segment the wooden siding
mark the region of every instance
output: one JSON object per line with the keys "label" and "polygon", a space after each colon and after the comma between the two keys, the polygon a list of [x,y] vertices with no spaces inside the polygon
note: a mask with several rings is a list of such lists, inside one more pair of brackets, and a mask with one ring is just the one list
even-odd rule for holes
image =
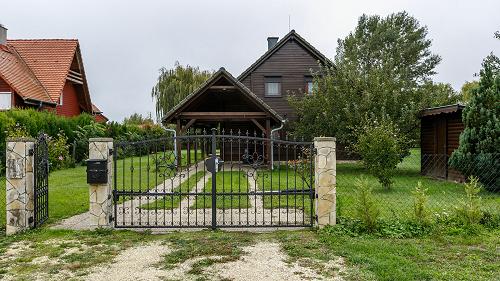
{"label": "wooden siding", "polygon": [[426,116],[421,119],[421,143],[422,165],[421,170],[422,174],[437,177],[441,177],[456,181],[464,181],[463,177],[458,171],[454,170],[447,165],[447,161],[453,152],[459,145],[459,137],[464,128],[461,117],[461,111],[453,113]]}
{"label": "wooden siding", "polygon": [[74,86],[70,81],[66,81],[63,91],[63,105],[56,105],[56,111],[57,115],[69,117],[76,116],[82,113],[79,103],[79,100],[77,92]]}
{"label": "wooden siding", "polygon": [[[318,62],[315,57],[294,41],[290,40],[285,44],[251,73],[241,82],[248,88],[282,116],[294,121],[297,117],[292,107],[288,104],[287,95],[294,93],[299,95],[299,91],[304,92],[306,87],[305,77],[311,75],[310,69],[319,70]],[[265,97],[265,76],[281,76],[282,97]]]}
{"label": "wooden siding", "polygon": [[1,78],[0,79],[0,92],[11,92],[12,90],[10,86]]}

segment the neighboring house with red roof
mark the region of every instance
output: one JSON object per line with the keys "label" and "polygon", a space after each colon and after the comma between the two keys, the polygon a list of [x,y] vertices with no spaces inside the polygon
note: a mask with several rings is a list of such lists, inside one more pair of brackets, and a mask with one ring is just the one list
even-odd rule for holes
{"label": "neighboring house with red roof", "polygon": [[84,69],[79,43],[77,39],[40,39],[18,40],[7,40],[7,29],[0,25],[0,110],[8,110],[12,108],[33,108],[54,111],[57,115],[69,117],[76,116],[84,112],[94,115],[99,122],[107,122],[106,118],[99,109],[92,104]]}

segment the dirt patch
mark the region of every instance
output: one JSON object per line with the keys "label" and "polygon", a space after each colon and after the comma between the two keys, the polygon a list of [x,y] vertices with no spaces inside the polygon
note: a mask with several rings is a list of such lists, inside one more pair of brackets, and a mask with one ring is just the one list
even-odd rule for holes
{"label": "dirt patch", "polygon": [[169,247],[158,243],[139,246],[128,249],[119,254],[113,261],[111,265],[94,268],[91,274],[85,277],[85,280],[118,280],[122,281],[155,280],[162,280],[167,276],[165,271],[158,268],[156,266],[161,260],[163,255],[168,254],[170,251]]}

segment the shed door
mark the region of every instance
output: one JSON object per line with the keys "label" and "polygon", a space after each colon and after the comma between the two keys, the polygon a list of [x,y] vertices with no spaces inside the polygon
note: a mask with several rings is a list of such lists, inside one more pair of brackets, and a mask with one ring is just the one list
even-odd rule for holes
{"label": "shed door", "polygon": [[446,178],[447,158],[447,148],[446,129],[447,131],[446,124],[446,119],[438,119],[435,124],[435,128],[436,132],[435,135],[436,139],[435,144],[435,161],[434,176],[442,178]]}

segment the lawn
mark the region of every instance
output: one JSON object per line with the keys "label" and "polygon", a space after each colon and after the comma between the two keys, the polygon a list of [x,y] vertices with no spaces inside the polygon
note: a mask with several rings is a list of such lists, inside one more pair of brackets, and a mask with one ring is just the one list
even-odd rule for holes
{"label": "lawn", "polygon": [[[180,203],[187,195],[175,194],[177,195],[165,196],[156,200],[151,201],[147,204],[141,206],[142,209],[155,210],[161,209],[162,210],[176,208],[180,207]],[[172,191],[175,193],[183,193],[194,192],[193,190],[196,185],[201,179],[206,178],[204,171],[200,171],[188,177],[180,186],[178,186]]]}
{"label": "lawn", "polygon": [[[294,166],[282,165],[275,167],[274,170],[262,170],[258,172],[258,176],[256,182],[259,190],[279,192],[284,190],[293,191],[302,191],[309,192],[311,183],[311,179],[308,174],[303,174],[296,170]],[[309,217],[312,201],[310,195],[285,195],[287,194],[276,195],[267,194],[263,196],[264,208],[287,208],[295,208],[305,210],[305,212]]]}
{"label": "lawn", "polygon": [[[86,180],[86,167],[80,166],[74,168],[56,171],[49,174],[49,223],[81,213],[86,212],[89,206],[89,195],[88,186]],[[0,206],[0,229],[5,227],[5,214],[5,178],[0,178]]]}
{"label": "lawn", "polygon": [[[216,193],[241,192],[248,192],[248,179],[246,176],[244,171],[224,171],[216,173]],[[250,207],[248,195],[216,195],[216,208],[222,209],[245,208]],[[190,207],[195,209],[212,208],[212,195],[197,195],[195,203]],[[211,176],[207,181],[207,183],[204,188],[204,192],[212,193]]]}
{"label": "lawn", "polygon": [[[386,219],[399,218],[408,218],[412,216],[413,210],[413,192],[419,181],[421,182],[423,187],[427,189],[428,201],[428,207],[435,213],[449,213],[454,211],[456,207],[465,195],[463,184],[430,178],[420,175],[420,151],[414,148],[410,156],[406,157],[399,165],[394,179],[394,183],[390,190],[387,190],[381,186],[375,178],[368,173],[360,162],[337,163],[337,215],[350,217],[354,216],[356,204],[356,193],[355,186],[356,180],[363,176],[367,178],[373,189],[373,194],[377,202],[381,212],[381,217]],[[483,190],[480,194],[482,198],[482,206],[483,210],[493,213],[500,213],[500,194],[488,192]]]}

